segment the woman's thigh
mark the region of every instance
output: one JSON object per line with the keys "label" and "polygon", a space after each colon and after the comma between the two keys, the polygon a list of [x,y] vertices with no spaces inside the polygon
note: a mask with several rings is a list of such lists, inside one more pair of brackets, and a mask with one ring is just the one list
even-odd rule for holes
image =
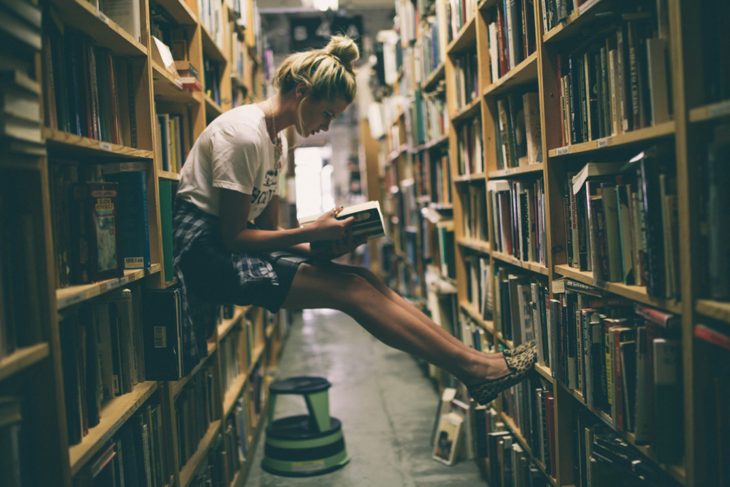
{"label": "woman's thigh", "polygon": [[332,308],[347,312],[362,305],[364,302],[376,300],[378,296],[382,296],[366,279],[355,273],[347,271],[331,265],[321,265],[309,263],[303,263],[299,267],[282,307],[295,309]]}

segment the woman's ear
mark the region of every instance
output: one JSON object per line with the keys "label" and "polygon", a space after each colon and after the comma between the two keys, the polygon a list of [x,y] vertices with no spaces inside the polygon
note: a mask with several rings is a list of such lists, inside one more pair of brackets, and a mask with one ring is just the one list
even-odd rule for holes
{"label": "woman's ear", "polygon": [[295,92],[297,99],[301,99],[308,95],[309,90],[309,86],[303,82],[301,82],[296,85]]}

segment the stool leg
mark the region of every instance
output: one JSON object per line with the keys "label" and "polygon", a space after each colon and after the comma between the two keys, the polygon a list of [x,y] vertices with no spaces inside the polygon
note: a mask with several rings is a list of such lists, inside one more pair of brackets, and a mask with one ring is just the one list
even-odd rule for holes
{"label": "stool leg", "polygon": [[305,395],[310,417],[314,417],[319,433],[330,429],[331,423],[329,411],[328,392],[327,390],[324,391]]}

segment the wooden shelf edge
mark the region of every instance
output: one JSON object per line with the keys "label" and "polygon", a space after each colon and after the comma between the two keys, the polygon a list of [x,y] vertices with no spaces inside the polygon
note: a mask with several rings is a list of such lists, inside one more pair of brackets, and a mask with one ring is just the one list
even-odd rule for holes
{"label": "wooden shelf edge", "polygon": [[545,276],[549,276],[549,269],[544,265],[530,261],[523,261],[508,254],[493,250],[492,250],[491,254],[493,258],[502,262],[516,266],[528,271],[534,272]]}
{"label": "wooden shelf edge", "polygon": [[505,178],[515,176],[526,174],[538,173],[542,173],[544,169],[544,163],[533,163],[525,166],[516,167],[498,170],[488,172],[488,178],[491,179]]}
{"label": "wooden shelf edge", "polygon": [[568,32],[585,23],[588,13],[597,5],[605,4],[606,2],[601,3],[600,0],[588,0],[588,2],[582,5],[579,9],[572,12],[566,20],[555,26],[547,32],[543,34],[543,44],[553,42],[565,36],[564,31]]}
{"label": "wooden shelf edge", "polygon": [[730,100],[723,100],[723,101],[700,106],[690,110],[689,117],[690,122],[703,122],[713,120],[730,116]]}
{"label": "wooden shelf edge", "polygon": [[437,81],[444,78],[445,72],[445,64],[442,60],[426,77],[425,80],[421,83],[421,87],[423,91],[432,91],[435,87]]}
{"label": "wooden shelf edge", "polygon": [[607,282],[602,285],[596,285],[593,281],[593,276],[592,272],[578,270],[571,267],[566,264],[560,264],[555,266],[555,271],[560,275],[609,292],[633,301],[637,301],[643,304],[666,310],[675,314],[681,314],[681,302],[665,300],[649,297],[644,286],[627,285],[622,283],[614,282]]}
{"label": "wooden shelf edge", "polygon": [[168,11],[178,24],[189,26],[194,26],[197,22],[197,17],[183,0],[158,0],[158,3]]}
{"label": "wooden shelf edge", "polygon": [[198,444],[198,447],[194,454],[187,460],[180,471],[180,487],[187,487],[191,480],[193,475],[202,461],[206,456],[209,449],[221,425],[221,420],[219,419],[211,422],[205,434]]}
{"label": "wooden shelf edge", "polygon": [[205,94],[204,93],[204,97],[206,108],[206,110],[210,110],[212,112],[216,114],[216,116],[220,115],[224,112],[223,111],[222,107],[213,100],[209,95]]}
{"label": "wooden shelf edge", "polygon": [[[171,398],[176,398],[181,392],[193,376],[197,374],[207,362],[212,355],[209,352],[208,355],[200,360],[189,374],[177,380],[167,382],[169,386],[168,388]],[[206,342],[207,347],[209,342]]]}
{"label": "wooden shelf edge", "polygon": [[50,353],[49,343],[44,342],[20,348],[0,360],[0,381],[19,373],[25,369],[30,367],[48,357]]}
{"label": "wooden shelf edge", "polygon": [[223,418],[226,418],[230,413],[247,382],[247,376],[241,372],[233,382],[230,387],[226,392],[224,396],[224,401]]}
{"label": "wooden shelf edge", "polygon": [[201,29],[203,41],[203,54],[208,55],[215,60],[220,63],[227,64],[227,59],[222,49],[215,41],[213,37],[204,25],[201,24]]}
{"label": "wooden shelf edge", "polygon": [[463,237],[457,239],[457,244],[470,249],[471,250],[485,254],[489,254],[491,250],[489,242],[479,241],[481,240],[472,239]]}
{"label": "wooden shelf edge", "polygon": [[545,365],[538,363],[536,363],[534,367],[534,368],[539,375],[540,375],[545,379],[550,382],[552,382],[553,378],[552,376],[551,369]]}
{"label": "wooden shelf edge", "polygon": [[232,318],[225,320],[217,326],[217,334],[219,340],[226,336],[230,330],[234,328],[238,324],[248,311],[251,306],[236,306],[234,309],[234,314]]}
{"label": "wooden shelf edge", "polygon": [[730,302],[724,302],[705,299],[701,299],[696,301],[696,311],[700,314],[723,322],[730,325]]}
{"label": "wooden shelf edge", "polygon": [[[535,51],[500,78],[486,87],[483,92],[483,96],[494,96],[512,88],[513,81],[521,84],[532,80],[537,81],[537,51]],[[528,71],[534,71],[534,73],[527,74]]]}
{"label": "wooden shelf edge", "polygon": [[470,318],[476,322],[484,329],[492,335],[495,335],[496,330],[495,329],[493,321],[491,320],[484,319],[471,303],[461,301],[459,304],[461,309],[468,314]]}
{"label": "wooden shelf edge", "polygon": [[158,383],[154,381],[146,381],[136,385],[131,392],[117,397],[103,406],[100,412],[100,423],[89,430],[88,434],[84,437],[80,443],[69,448],[69,459],[72,476],[78,473],[87,461],[91,459],[116,432],[142,405],[157,389]]}
{"label": "wooden shelf edge", "polygon": [[114,278],[87,284],[78,285],[62,288],[56,290],[57,309],[59,310],[91,299],[95,297],[121,287],[150,275],[160,272],[161,264],[152,264],[149,269],[143,269],[125,270],[123,277]]}
{"label": "wooden shelf edge", "polygon": [[460,175],[452,179],[456,183],[462,183],[480,181],[485,181],[485,173],[474,173],[472,174]]}
{"label": "wooden shelf edge", "polygon": [[675,130],[675,121],[669,121],[660,124],[594,140],[551,149],[548,152],[549,157],[554,158],[575,154],[591,152],[611,147],[619,147],[625,145],[647,141],[658,138],[666,137],[674,134]]}
{"label": "wooden shelf edge", "polygon": [[142,159],[153,159],[154,155],[153,151],[138,149],[89,138],[46,127],[43,127],[43,136],[48,144],[50,145],[49,150],[54,148],[54,146],[68,150],[76,149],[85,151],[92,152],[96,155],[119,156]]}
{"label": "wooden shelf edge", "polygon": [[176,173],[171,171],[158,170],[158,175],[160,178],[177,181],[180,181],[181,177],[180,173]]}
{"label": "wooden shelf edge", "polygon": [[482,115],[478,109],[480,106],[480,97],[475,97],[474,99],[459,109],[451,118],[451,123],[458,123],[463,121],[475,117],[477,114]]}
{"label": "wooden shelf edge", "polygon": [[[476,41],[476,22],[477,14],[475,11],[470,18],[461,28],[457,34],[448,45],[446,49],[446,53],[451,56],[457,54]],[[474,30],[473,40],[471,39],[472,35],[471,30]]]}

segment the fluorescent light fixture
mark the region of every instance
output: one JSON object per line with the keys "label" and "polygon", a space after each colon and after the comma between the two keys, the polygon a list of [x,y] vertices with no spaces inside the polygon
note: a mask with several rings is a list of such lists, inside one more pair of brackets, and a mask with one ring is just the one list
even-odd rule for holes
{"label": "fluorescent light fixture", "polygon": [[338,8],[338,0],[310,0],[304,3],[309,3],[310,6],[321,11],[325,11],[330,10],[336,11]]}

